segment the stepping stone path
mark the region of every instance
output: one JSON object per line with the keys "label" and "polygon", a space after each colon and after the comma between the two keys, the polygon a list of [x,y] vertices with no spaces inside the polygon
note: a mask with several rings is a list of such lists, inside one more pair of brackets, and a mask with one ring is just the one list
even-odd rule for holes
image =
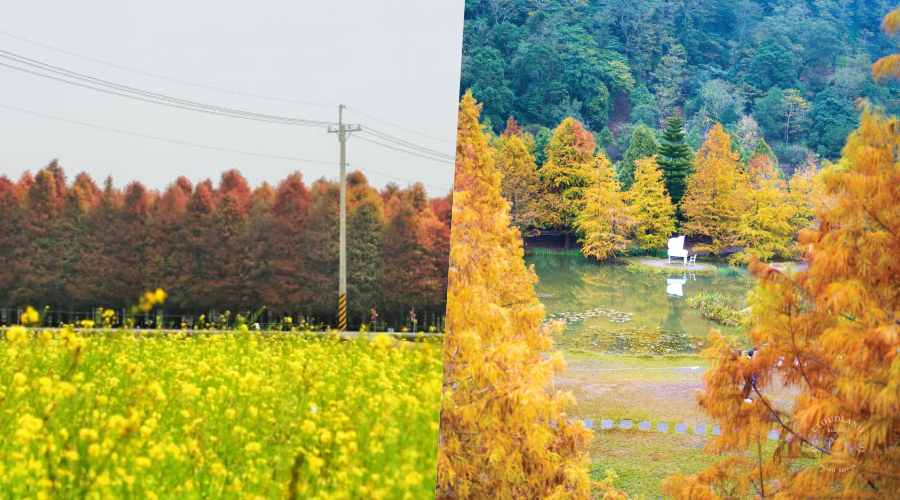
{"label": "stepping stone path", "polygon": [[[706,436],[709,424],[702,423],[694,425],[694,434],[699,435]],[[655,431],[663,433],[669,432],[670,424],[666,422],[657,422]],[[601,419],[600,429],[612,429],[614,426],[614,419]],[[637,429],[644,431],[650,431],[652,428],[652,422],[644,420],[639,422]],[[633,428],[633,421],[629,419],[622,419],[619,423],[619,429],[629,429]],[[677,423],[674,429],[676,433],[686,434],[689,426],[685,423]],[[768,434],[768,439],[773,440],[777,440],[781,433],[776,429],[772,429]],[[718,436],[722,435],[722,429],[718,424],[712,427],[712,436]],[[594,419],[585,419],[581,421],[587,429],[593,428]]]}
{"label": "stepping stone path", "polygon": [[778,440],[780,435],[779,431],[775,429],[771,429],[768,435],[768,439],[773,440]]}

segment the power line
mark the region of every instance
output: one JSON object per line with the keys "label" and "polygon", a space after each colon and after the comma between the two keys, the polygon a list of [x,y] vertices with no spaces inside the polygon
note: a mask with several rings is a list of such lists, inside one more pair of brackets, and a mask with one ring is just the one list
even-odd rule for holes
{"label": "power line", "polygon": [[383,140],[386,140],[402,147],[411,149],[437,157],[445,158],[449,160],[453,160],[454,156],[413,143],[371,128],[372,127],[365,127],[362,131]]}
{"label": "power line", "polygon": [[390,149],[403,153],[419,157],[441,163],[448,164],[454,164],[454,162],[441,158],[437,158],[405,149],[402,149],[367,138],[363,136],[357,136],[358,139]]}
{"label": "power line", "polygon": [[[304,163],[317,164],[332,166],[338,166],[335,162],[308,159],[289,156],[252,152],[201,144],[156,136],[143,134],[99,125],[28,110],[0,103],[0,108],[6,109],[30,115],[115,133],[130,136],[162,142],[201,149],[218,151],[248,156]],[[380,171],[353,165],[355,169],[369,173],[410,183],[417,182]],[[446,191],[446,189],[423,184],[427,187],[439,191]]]}
{"label": "power line", "polygon": [[[71,85],[109,94],[145,102],[209,114],[272,123],[319,127],[330,126],[333,122],[310,120],[264,114],[217,106],[156,93],[94,77],[32,59],[15,53],[0,49],[0,59],[4,59],[40,70],[36,71],[25,68],[0,62],[1,66]],[[383,141],[393,143],[394,147],[375,140],[360,138],[377,145],[427,159],[440,160],[450,163],[454,161],[453,156],[425,147],[372,128],[368,128],[364,131]]]}
{"label": "power line", "polygon": [[[37,71],[0,62],[0,66],[31,74],[63,83],[140,101],[209,114],[272,123],[320,127],[331,125],[335,123],[263,114],[207,104],[148,91],[79,73],[0,49],[0,58],[37,69]],[[360,139],[388,149],[430,160],[448,164],[454,164],[454,158],[448,155],[374,129],[367,128],[361,132],[367,133],[380,140],[359,137]],[[143,136],[146,138],[232,152],[239,154],[274,158],[278,155],[266,155],[192,144],[151,136]],[[47,115],[41,115],[46,117],[106,130],[124,133],[137,136],[141,135]],[[279,159],[296,160],[286,156]],[[386,141],[395,145],[383,143],[379,141]],[[15,108],[23,113],[28,111]],[[375,172],[382,176],[386,174]]]}
{"label": "power line", "polygon": [[285,103],[331,108],[337,105],[281,98],[252,93],[233,90],[209,85],[201,84],[149,72],[98,59],[40,42],[4,31],[0,29],[0,34],[15,39],[37,46],[96,63],[146,76],[206,90],[210,90],[229,94]]}
{"label": "power line", "polygon": [[294,157],[251,152],[194,143],[190,142],[133,132],[79,121],[33,111],[28,110],[8,105],[0,104],[0,108],[3,108],[31,115],[63,122],[116,133],[147,139],[203,149],[220,151],[250,156],[326,165],[335,166],[335,162],[305,159]]}
{"label": "power line", "polygon": [[382,119],[376,117],[353,108],[348,107],[345,109],[373,120],[396,128],[411,133],[437,141],[455,145],[455,141],[451,141],[422,133],[415,130],[404,127]]}
{"label": "power line", "polygon": [[[12,61],[55,74],[55,76],[0,62],[1,66],[65,83],[97,91],[146,102],[205,113],[265,122],[304,126],[327,127],[335,122],[302,119],[251,112],[230,108],[212,105],[156,93],[92,77],[44,63],[0,49],[0,58]],[[70,79],[80,80],[87,83],[79,83]]]}

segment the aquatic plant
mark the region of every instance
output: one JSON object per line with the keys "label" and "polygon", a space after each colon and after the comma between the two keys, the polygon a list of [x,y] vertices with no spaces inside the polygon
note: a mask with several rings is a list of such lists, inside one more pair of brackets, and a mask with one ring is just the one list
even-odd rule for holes
{"label": "aquatic plant", "polygon": [[748,322],[748,315],[746,312],[748,307],[746,298],[738,297],[725,296],[719,293],[711,293],[692,296],[686,299],[686,304],[692,309],[696,309],[702,318],[724,325],[736,327],[747,326]]}
{"label": "aquatic plant", "polygon": [[708,340],[681,332],[643,326],[637,327],[620,327],[612,329],[601,326],[593,326],[578,334],[565,334],[558,337],[555,348],[566,350],[571,353],[576,352],[591,352],[617,354],[644,355],[659,356],[695,352],[708,346]]}
{"label": "aquatic plant", "polygon": [[574,258],[584,258],[580,250],[576,249],[556,249],[540,247],[526,250],[525,254],[535,256],[561,257]]}

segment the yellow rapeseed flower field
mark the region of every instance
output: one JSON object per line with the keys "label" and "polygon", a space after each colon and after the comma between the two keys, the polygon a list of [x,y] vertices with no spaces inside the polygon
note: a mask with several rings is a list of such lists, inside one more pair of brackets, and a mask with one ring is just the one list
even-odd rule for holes
{"label": "yellow rapeseed flower field", "polygon": [[443,344],[436,340],[402,343],[386,338],[346,341],[282,333],[170,334],[123,331],[37,331],[16,327],[0,332],[0,498],[175,498],[416,499],[434,496]]}

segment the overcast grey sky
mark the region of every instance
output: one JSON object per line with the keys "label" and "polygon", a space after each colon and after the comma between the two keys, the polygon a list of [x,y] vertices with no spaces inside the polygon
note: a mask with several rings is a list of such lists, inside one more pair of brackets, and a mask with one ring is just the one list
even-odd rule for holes
{"label": "overcast grey sky", "polygon": [[[199,88],[120,69],[0,34],[0,50],[69,70],[145,90],[229,108],[315,120],[337,121],[337,102],[347,105],[346,119],[448,155],[454,154],[464,0],[419,1],[411,0],[277,1],[203,0],[85,0],[77,2],[0,0],[0,31],[91,58],[187,82],[291,100],[333,104],[333,108],[273,101]],[[77,172],[86,171],[99,183],[110,174],[119,188],[137,179],[152,188],[162,189],[181,174],[196,182],[206,178],[218,179],[222,171],[237,167],[254,186],[263,181],[275,182],[298,170],[309,183],[320,177],[337,179],[338,139],[323,129],[256,122],[205,114],[141,102],[61,83],[0,66],[0,105],[139,134],[221,148],[329,162],[333,165],[309,164],[200,149],[109,132],[0,107],[0,174],[15,180],[26,170],[34,172],[56,157],[72,180]],[[350,170],[363,169],[374,186],[420,180],[432,195],[443,195],[452,186],[453,166],[404,154],[362,141],[358,135],[347,142]],[[427,138],[355,113],[354,109],[435,138]],[[0,57],[0,64],[32,68]],[[405,180],[374,174],[376,170]]]}

